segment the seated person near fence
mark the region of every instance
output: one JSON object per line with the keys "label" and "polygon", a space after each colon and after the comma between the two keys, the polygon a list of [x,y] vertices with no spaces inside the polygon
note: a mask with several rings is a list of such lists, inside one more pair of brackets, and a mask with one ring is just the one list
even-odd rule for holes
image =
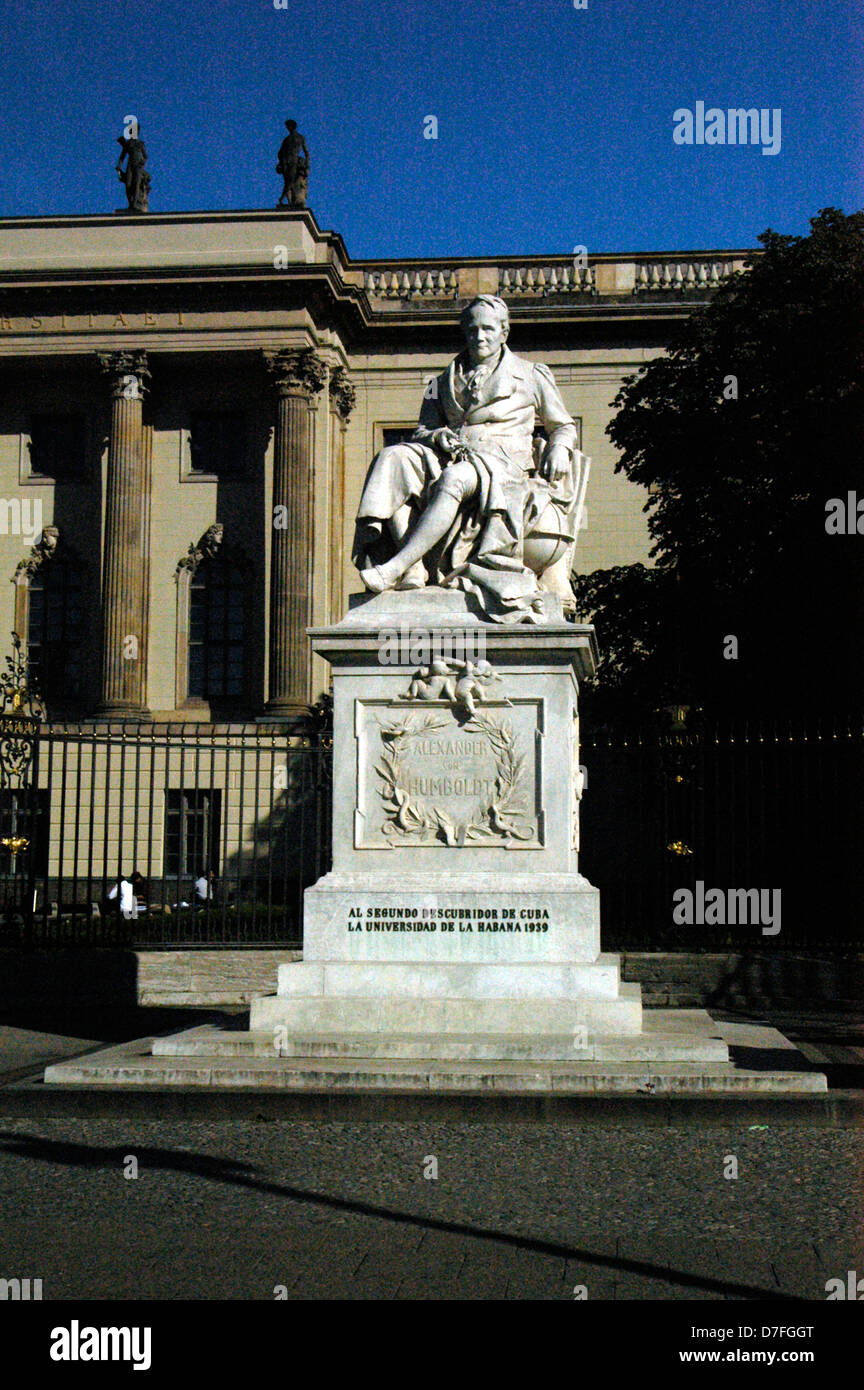
{"label": "seated person near fence", "polygon": [[138,911],[138,915],[142,915],[148,911],[148,888],[147,881],[139,871],[134,871],[132,877],[132,885],[136,900]]}
{"label": "seated person near fence", "polygon": [[107,894],[107,900],[114,903],[119,913],[128,920],[132,920],[147,911],[146,881],[139,871],[134,871],[129,877],[121,875],[118,881]]}
{"label": "seated person near fence", "polygon": [[213,903],[214,895],[214,873],[203,868],[195,882],[195,906],[200,907],[205,907]]}
{"label": "seated person near fence", "polygon": [[133,885],[132,877],[122,875],[107,894],[108,901],[113,903],[119,914],[127,920],[132,920],[138,917],[138,905],[137,898]]}

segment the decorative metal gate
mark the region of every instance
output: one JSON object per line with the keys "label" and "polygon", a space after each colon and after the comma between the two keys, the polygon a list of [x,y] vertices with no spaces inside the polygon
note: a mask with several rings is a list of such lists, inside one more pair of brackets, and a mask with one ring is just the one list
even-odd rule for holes
{"label": "decorative metal gate", "polygon": [[31,925],[37,894],[36,880],[43,846],[43,830],[40,824],[40,799],[38,795],[38,756],[40,728],[44,717],[44,708],[40,699],[29,686],[27,661],[17,634],[13,634],[13,653],[6,657],[6,670],[0,677],[0,857],[0,912],[4,921],[26,929]]}

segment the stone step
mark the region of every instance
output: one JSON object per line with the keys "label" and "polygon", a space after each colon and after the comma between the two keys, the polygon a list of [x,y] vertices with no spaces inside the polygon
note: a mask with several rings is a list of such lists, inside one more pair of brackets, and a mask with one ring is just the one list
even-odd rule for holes
{"label": "stone step", "polygon": [[593,998],[616,999],[620,991],[619,956],[602,952],[595,961],[514,963],[453,962],[302,961],[286,963],[279,966],[277,994],[281,997],[333,996],[420,999],[534,999],[538,998],[568,1000],[585,995]]}
{"label": "stone step", "polygon": [[415,1034],[350,1036],[343,1033],[300,1034],[278,1039],[278,1049],[272,1033],[230,1032],[206,1025],[169,1038],[155,1039],[152,1055],[164,1057],[260,1057],[374,1059],[414,1059],[430,1061],[593,1061],[598,1060],[728,1062],[728,1048],[721,1038],[669,1032],[631,1038],[598,1035],[574,1042],[574,1035],[449,1035],[420,1037]]}
{"label": "stone step", "polygon": [[582,996],[575,998],[422,998],[339,996],[268,996],[253,1000],[250,1011],[250,1030],[272,1033],[275,1028],[287,1029],[290,1034],[344,1033],[351,1036],[373,1034],[428,1034],[435,1037],[467,1034],[570,1035],[582,1030],[618,1036],[639,1034],[642,1026],[641,995],[639,985],[623,984],[617,998]]}
{"label": "stone step", "polygon": [[569,1037],[507,1034],[497,1036],[385,1037],[294,1033],[287,1041],[293,1055],[277,1055],[271,1034],[262,1035],[204,1025],[170,1037],[143,1039],[56,1064],[46,1070],[45,1083],[64,1086],[165,1088],[206,1087],[240,1090],[264,1088],[316,1092],[492,1092],[566,1094],[722,1095],[761,1094],[808,1095],[827,1091],[827,1081],[778,1030],[762,1024],[716,1021],[704,1010],[659,1010],[647,1015],[640,1036],[589,1035],[593,1057],[556,1056]]}
{"label": "stone step", "polygon": [[49,1067],[45,1075],[46,1084],[63,1086],[171,1088],[270,1089],[322,1092],[531,1093],[564,1094],[711,1095],[763,1093],[804,1095],[826,1091],[825,1076],[819,1073],[746,1070],[724,1063],[611,1061],[607,1062],[429,1061],[389,1058],[381,1059],[273,1057],[173,1057],[152,1055],[152,1039],[144,1039]]}

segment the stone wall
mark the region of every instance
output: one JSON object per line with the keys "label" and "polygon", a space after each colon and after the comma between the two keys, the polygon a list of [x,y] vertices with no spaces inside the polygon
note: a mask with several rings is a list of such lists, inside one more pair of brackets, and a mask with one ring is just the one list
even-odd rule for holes
{"label": "stone wall", "polygon": [[[253,995],[276,993],[278,965],[302,957],[296,949],[136,951],[101,949],[30,951],[3,947],[0,951],[0,1023],[7,1021],[11,1011],[41,1007],[64,1009],[143,1007],[222,1007],[244,1005]],[[864,956],[837,958],[787,953],[762,954],[628,953],[622,956],[622,978],[642,985],[644,1007],[757,1008],[768,1005],[819,1009],[859,1007],[864,996]]]}
{"label": "stone wall", "polygon": [[622,975],[625,980],[641,983],[645,1008],[662,1007],[733,1009],[741,1007],[790,1006],[804,1008],[859,1007],[864,996],[864,956],[836,958],[784,952],[703,954],[683,953],[626,953],[622,955]]}
{"label": "stone wall", "polygon": [[0,1025],[25,1011],[44,1009],[78,1013],[88,1010],[133,1010],[137,1007],[232,1006],[247,1004],[252,996],[276,991],[278,965],[301,958],[298,950],[203,950],[147,951],[84,947],[75,949],[30,950],[0,947]]}

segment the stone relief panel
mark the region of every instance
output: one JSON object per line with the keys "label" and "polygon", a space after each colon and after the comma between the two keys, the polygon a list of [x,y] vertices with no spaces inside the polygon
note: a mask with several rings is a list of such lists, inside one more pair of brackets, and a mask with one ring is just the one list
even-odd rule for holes
{"label": "stone relief panel", "polygon": [[364,849],[411,847],[543,849],[544,827],[540,793],[543,728],[542,700],[488,701],[481,710],[470,698],[471,709],[460,700],[436,699],[424,691],[412,700],[413,708],[397,701],[358,701],[356,706],[357,772],[358,801],[355,810],[355,848]]}

